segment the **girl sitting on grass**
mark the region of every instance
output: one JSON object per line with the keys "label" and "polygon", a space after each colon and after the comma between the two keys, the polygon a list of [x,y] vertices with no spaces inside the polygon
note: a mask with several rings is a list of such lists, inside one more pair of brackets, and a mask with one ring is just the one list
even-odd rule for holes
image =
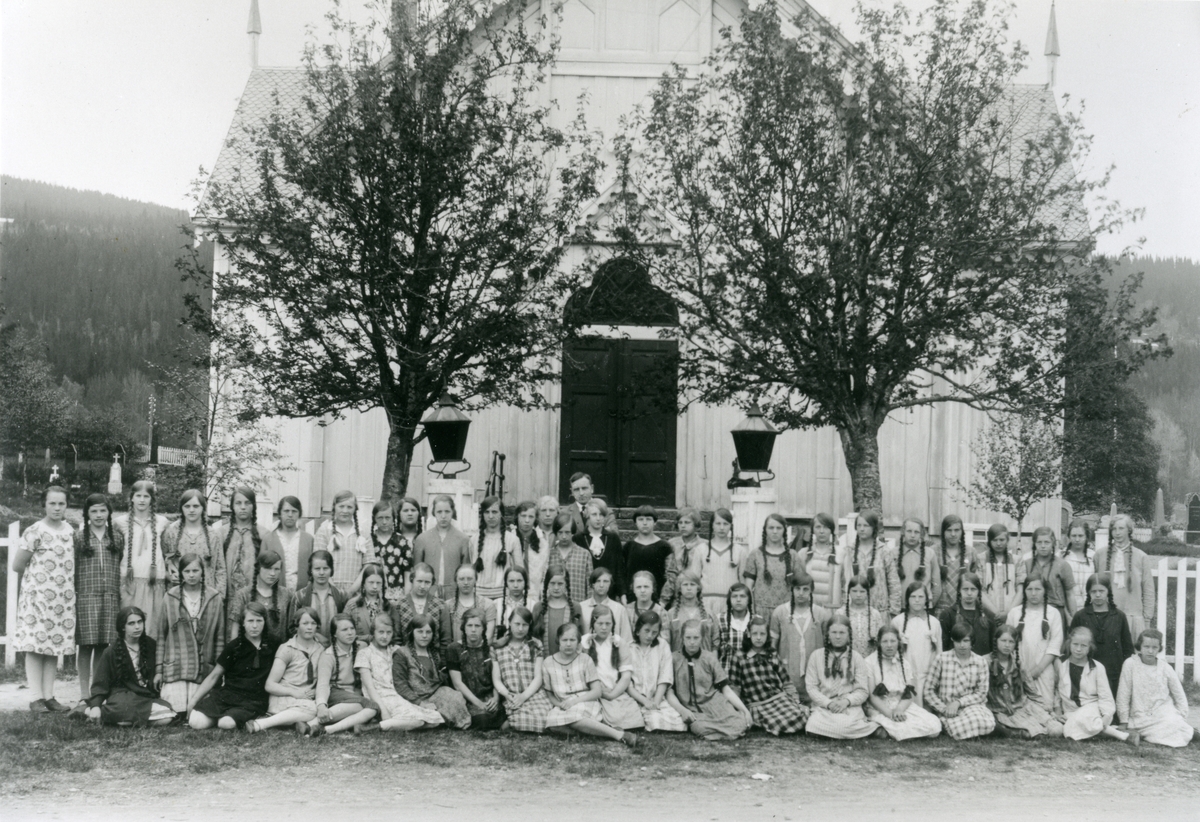
{"label": "girl sitting on grass", "polygon": [[[330,624],[334,642],[320,654],[317,666],[316,717],[308,722],[305,735],[333,734],[353,729],[356,733],[379,713],[378,705],[364,695],[359,671],[356,667],[358,649],[356,622],[346,614],[338,614]],[[384,621],[390,629],[390,616],[378,614],[376,618]]]}
{"label": "girl sitting on grass", "polygon": [[434,631],[429,616],[419,615],[412,622],[409,642],[397,650],[393,662],[393,678],[396,691],[410,702],[421,707],[436,710],[451,727],[461,730],[471,728],[472,720],[465,700],[461,694],[449,686],[449,675],[441,654],[433,645]]}
{"label": "girl sitting on grass", "polygon": [[801,704],[795,687],[789,680],[786,668],[770,644],[767,621],[757,616],[750,621],[742,647],[735,656],[729,672],[731,686],[750,710],[753,724],[776,736],[802,731],[809,714],[809,709]]}
{"label": "girl sitting on grass", "polygon": [[368,700],[379,707],[380,731],[409,731],[437,727],[444,723],[442,716],[435,710],[414,704],[400,695],[394,686],[393,671],[393,659],[398,649],[391,645],[393,634],[392,621],[384,619],[381,615],[376,617],[369,646],[357,652],[354,665],[360,676],[364,694]]}
{"label": "girl sitting on grass", "polygon": [[1016,628],[1019,639],[1019,654],[1030,698],[1049,710],[1055,705],[1055,694],[1058,672],[1056,664],[1063,647],[1063,628],[1059,611],[1044,604],[1045,584],[1040,577],[1031,577],[1024,582],[1024,596],[1021,605],[1010,612],[1007,619],[1007,624]]}
{"label": "girl sitting on grass", "polygon": [[666,699],[674,681],[672,654],[668,644],[661,636],[662,621],[658,611],[646,610],[639,615],[635,628],[636,642],[631,649],[632,679],[628,691],[629,695],[638,703],[645,726],[648,731],[661,731],[682,732],[687,730],[683,720]]}
{"label": "girl sitting on grass", "polygon": [[551,705],[542,688],[542,643],[529,635],[533,620],[532,612],[523,607],[517,607],[510,612],[508,619],[507,643],[493,654],[492,676],[494,689],[503,698],[507,719],[504,728],[530,733],[544,733]]}
{"label": "girl sitting on grass", "polygon": [[494,730],[500,727],[505,719],[499,696],[495,690],[492,678],[491,650],[485,636],[485,615],[477,609],[470,609],[462,616],[461,633],[464,640],[460,643],[452,643],[447,650],[447,666],[450,683],[464,699],[471,717],[471,727],[477,730]]}
{"label": "girl sitting on grass", "polygon": [[599,675],[602,687],[600,705],[605,723],[622,730],[636,730],[644,727],[644,722],[638,705],[628,692],[632,676],[633,668],[628,645],[621,637],[615,634],[613,625],[614,613],[605,605],[599,605],[591,612],[590,633],[582,637],[582,649],[591,657]]}
{"label": "girl sitting on grass", "polygon": [[1136,734],[1143,740],[1154,744],[1181,748],[1198,737],[1188,720],[1189,710],[1188,701],[1176,671],[1158,656],[1163,646],[1163,633],[1149,628],[1139,635],[1136,647],[1137,655],[1126,660],[1123,666],[1117,696],[1117,709],[1120,717],[1126,720],[1131,735]]}
{"label": "girl sitting on grass", "polygon": [[268,716],[246,723],[246,730],[252,734],[274,727],[290,725],[299,733],[308,734],[308,723],[317,717],[316,692],[316,672],[324,646],[316,638],[319,617],[313,609],[301,609],[296,615],[294,636],[278,648],[265,688],[269,695]]}
{"label": "girl sitting on grass", "polygon": [[1095,645],[1093,657],[1104,666],[1112,692],[1116,694],[1119,689],[1119,681],[1124,662],[1134,654],[1134,646],[1126,615],[1116,607],[1113,595],[1111,577],[1108,573],[1091,575],[1086,581],[1087,604],[1076,612],[1071,622],[1071,629],[1081,626],[1091,629]]}
{"label": "girl sitting on grass", "polygon": [[590,656],[580,653],[580,632],[577,624],[570,622],[558,626],[556,638],[559,650],[543,662],[544,689],[552,707],[547,718],[547,730],[558,733],[576,731],[587,735],[603,737],[622,742],[632,747],[637,745],[638,737],[630,732],[620,730],[604,723],[601,702],[603,688],[598,671]]}
{"label": "girl sitting on grass", "polygon": [[713,653],[702,649],[702,626],[697,620],[684,625],[682,632],[682,649],[673,654],[674,688],[667,693],[668,702],[680,715],[691,733],[710,741],[741,738],[751,726],[752,718],[749,710],[730,686],[727,674]]}
{"label": "girl sitting on grass", "polygon": [[805,680],[808,695],[814,707],[806,725],[807,734],[837,739],[856,739],[872,735],[880,726],[867,719],[862,706],[867,701],[870,689],[867,670],[863,658],[853,650],[850,624],[843,614],[836,613],[829,620],[824,631],[824,645],[810,655]]}
{"label": "girl sitting on grass", "polygon": [[1064,723],[1063,734],[1067,739],[1084,740],[1103,734],[1136,746],[1140,744],[1140,735],[1136,730],[1126,733],[1112,725],[1116,707],[1103,666],[1092,658],[1093,638],[1090,629],[1081,626],[1071,630],[1057,690],[1058,706],[1057,717]]}
{"label": "girl sitting on grass", "polygon": [[987,707],[989,676],[987,661],[972,651],[970,628],[961,622],[951,628],[952,651],[942,651],[935,659],[927,677],[925,700],[933,712],[940,717],[943,728],[950,737],[959,741],[991,734],[995,727],[995,718]]}
{"label": "girl sitting on grass", "polygon": [[146,725],[166,725],[174,721],[176,712],[169,703],[160,698],[155,677],[156,642],[145,633],[145,615],[137,606],[126,606],[118,612],[116,627],[118,637],[102,655],[94,671],[91,694],[87,702],[87,716],[106,725],[117,726]]}
{"label": "girl sitting on grass", "polygon": [[880,629],[876,637],[874,653],[865,659],[871,689],[866,708],[867,717],[881,726],[875,736],[891,738],[898,741],[923,737],[937,737],[941,732],[941,722],[914,699],[916,694],[916,679],[914,666],[902,651],[900,631],[890,624]]}
{"label": "girl sitting on grass", "polygon": [[226,645],[214,667],[191,698],[188,708],[190,728],[201,730],[217,727],[222,730],[234,730],[266,712],[269,704],[265,683],[273,667],[273,661],[278,646],[265,635],[267,611],[261,603],[253,602],[247,605],[242,616],[241,633]]}
{"label": "girl sitting on grass", "polygon": [[989,670],[989,688],[987,706],[993,713],[996,723],[996,733],[1000,736],[1028,739],[1044,735],[1053,736],[1062,736],[1062,723],[1056,719],[1040,704],[1028,698],[1019,656],[1018,644],[1019,638],[1015,627],[1002,625],[996,629],[993,641],[994,649],[988,658]]}

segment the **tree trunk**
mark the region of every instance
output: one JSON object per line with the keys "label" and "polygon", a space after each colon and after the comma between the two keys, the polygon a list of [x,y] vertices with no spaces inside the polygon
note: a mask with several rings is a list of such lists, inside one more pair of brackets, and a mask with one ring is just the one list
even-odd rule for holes
{"label": "tree trunk", "polygon": [[868,421],[849,427],[839,427],[838,431],[843,447],[844,456],[852,481],[852,494],[856,511],[873,510],[882,513],[882,491],[879,458],[878,433],[880,424]]}
{"label": "tree trunk", "polygon": [[395,422],[390,424],[387,453],[383,475],[381,499],[396,501],[406,496],[415,444],[414,440],[415,426],[406,426]]}

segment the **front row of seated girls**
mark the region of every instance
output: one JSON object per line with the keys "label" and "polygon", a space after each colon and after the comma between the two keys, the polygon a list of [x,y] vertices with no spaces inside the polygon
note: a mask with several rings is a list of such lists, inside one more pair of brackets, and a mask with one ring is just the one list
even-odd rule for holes
{"label": "front row of seated girls", "polygon": [[[194,591],[182,590],[178,629],[163,639],[207,674],[187,692],[182,711],[165,698],[162,659],[137,607],[122,608],[117,619],[118,638],[98,660],[86,715],[109,725],[166,724],[183,719],[195,730],[243,728],[250,733],[287,726],[306,736],[363,730],[408,731],[439,727],[587,734],[637,745],[637,731],[689,732],[707,740],[736,739],[755,726],[775,735],[799,733],[838,739],[878,736],[900,740],[946,734],[955,740],[996,735],[1023,738],[1060,735],[1076,741],[1102,735],[1138,743],[1184,746],[1194,737],[1179,676],[1160,657],[1163,635],[1150,629],[1139,634],[1136,654],[1123,662],[1115,698],[1091,628],[1080,624],[1070,630],[1065,657],[1051,653],[1057,611],[1039,603],[1040,580],[1027,580],[1025,605],[993,633],[991,654],[976,654],[977,627],[961,620],[948,630],[951,649],[934,655],[918,692],[919,672],[904,644],[904,624],[882,624],[860,654],[852,610],[820,613],[811,603],[811,581],[801,572],[791,581],[792,600],[774,609],[770,621],[754,613],[751,592],[735,584],[717,635],[728,665],[705,645],[712,633],[701,619],[686,619],[678,628],[680,647],[673,653],[667,640],[669,619],[653,608],[638,611],[630,641],[616,633],[616,612],[606,604],[594,604],[585,635],[564,569],[550,568],[539,615],[518,604],[508,609],[503,639],[489,639],[487,612],[472,606],[460,615],[456,641],[444,647],[436,640],[440,613],[428,598],[421,613],[408,614],[402,644],[395,644],[394,613],[375,612],[362,643],[363,620],[342,612],[332,617],[328,646],[319,640],[320,614],[310,606],[296,609],[291,637],[281,644],[270,636],[268,604],[246,602],[233,640],[219,650],[204,638],[202,611],[193,604]],[[192,564],[185,559],[181,583],[194,589]],[[1052,675],[1049,699],[1040,687],[1047,667]],[[543,632],[544,641],[531,631],[540,621]]]}

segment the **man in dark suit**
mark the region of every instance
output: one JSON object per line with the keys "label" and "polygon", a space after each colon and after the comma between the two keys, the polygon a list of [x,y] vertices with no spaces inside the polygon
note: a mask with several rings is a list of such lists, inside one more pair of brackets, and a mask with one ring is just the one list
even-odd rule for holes
{"label": "man in dark suit", "polygon": [[[581,472],[577,472],[570,477],[570,490],[574,500],[570,505],[563,508],[561,512],[570,514],[574,521],[575,533],[586,533],[586,516],[584,510],[594,495],[594,488],[591,476]],[[610,507],[604,526],[604,530],[614,534],[618,534],[615,511]]]}

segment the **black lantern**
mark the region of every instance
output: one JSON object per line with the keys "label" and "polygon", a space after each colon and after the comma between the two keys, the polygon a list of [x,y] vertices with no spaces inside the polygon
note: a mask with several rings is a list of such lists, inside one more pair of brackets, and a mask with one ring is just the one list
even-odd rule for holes
{"label": "black lantern", "polygon": [[[440,476],[452,479],[460,472],[470,468],[470,463],[463,458],[469,427],[472,421],[455,406],[448,393],[443,393],[436,408],[422,421],[425,436],[428,440],[433,457],[428,467]],[[458,469],[452,473],[447,473],[446,469],[450,463],[464,463],[464,467]],[[442,470],[434,470],[434,464],[443,463]]]}
{"label": "black lantern", "polygon": [[741,480],[740,473],[767,474],[766,479],[775,479],[769,467],[775,440],[780,432],[764,416],[759,406],[755,404],[747,413],[747,417],[731,431],[737,455],[737,461],[734,479],[730,481],[739,485],[758,485],[758,480]]}

